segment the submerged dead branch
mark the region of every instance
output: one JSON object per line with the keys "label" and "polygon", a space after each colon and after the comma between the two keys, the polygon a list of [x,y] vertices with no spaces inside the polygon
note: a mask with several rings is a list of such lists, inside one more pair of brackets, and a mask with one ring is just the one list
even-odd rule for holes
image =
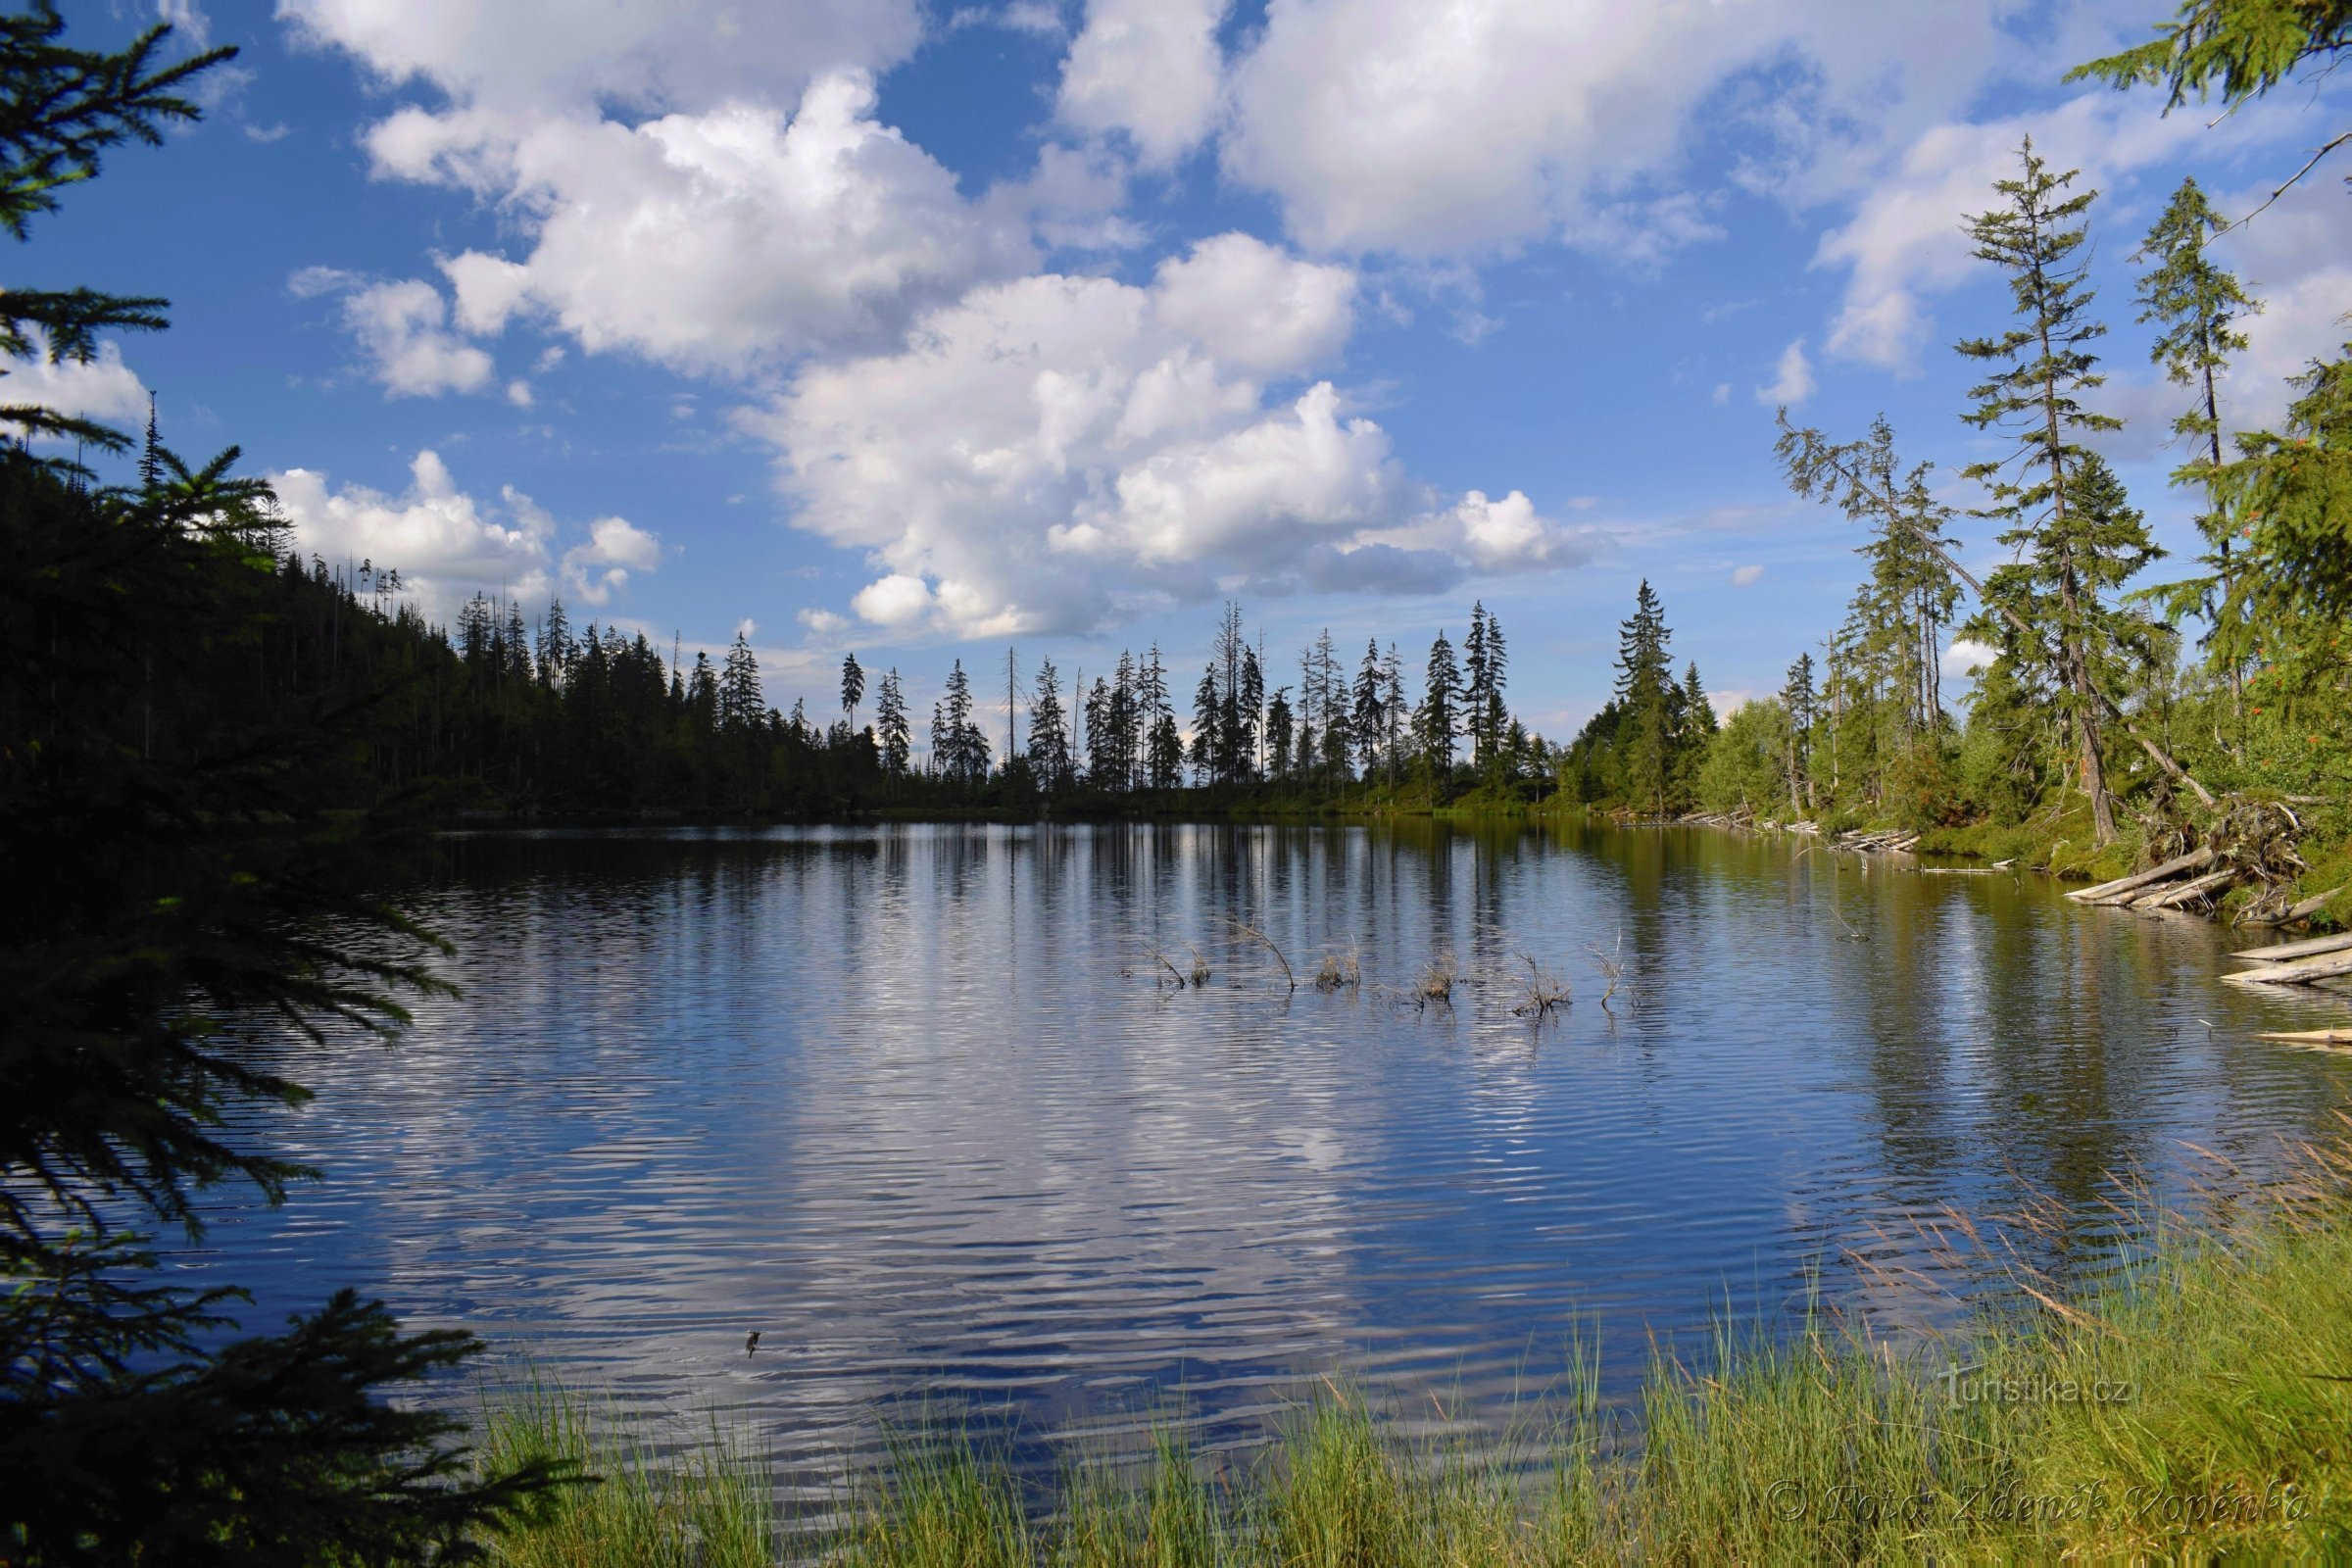
{"label": "submerged dead branch", "polygon": [[1532,955],[1523,952],[1517,956],[1527,966],[1529,973],[1523,1000],[1511,1009],[1515,1015],[1534,1015],[1539,1017],[1568,1004],[1570,1000],[1570,988],[1567,982],[1539,964]]}
{"label": "submerged dead branch", "polygon": [[1607,1011],[1610,999],[1620,990],[1625,968],[1622,958],[1622,930],[1618,935],[1615,949],[1609,953],[1596,947],[1589,948],[1608,984],[1599,1002],[1603,1009]]}
{"label": "submerged dead branch", "polygon": [[1298,988],[1297,978],[1280,948],[1261,930],[1233,917],[1228,917],[1228,921],[1241,936],[1260,944],[1273,956],[1283,971],[1290,991],[1295,993]]}
{"label": "submerged dead branch", "polygon": [[[1152,956],[1167,971],[1177,989],[1183,989],[1187,983],[1184,975],[1158,947],[1147,944]],[[1155,990],[1159,983],[1155,975]]]}

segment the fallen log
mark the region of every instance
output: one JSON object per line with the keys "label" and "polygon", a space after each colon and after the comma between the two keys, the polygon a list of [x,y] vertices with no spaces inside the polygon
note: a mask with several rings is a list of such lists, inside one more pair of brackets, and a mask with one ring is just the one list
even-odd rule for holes
{"label": "fallen log", "polygon": [[2178,885],[2161,885],[2155,891],[2138,894],[2129,901],[2129,906],[2136,908],[2165,908],[2174,907],[2232,880],[2236,874],[2234,868],[2226,868]]}
{"label": "fallen log", "polygon": [[2185,871],[2198,869],[2212,861],[2218,852],[2213,846],[2205,846],[2152,868],[2086,889],[2070,892],[2067,897],[2078,902],[2103,903],[2117,895],[2128,893],[2176,876]]}
{"label": "fallen log", "polygon": [[2352,933],[2340,933],[2331,935],[2237,951],[2226,956],[2230,958],[2242,961],[2275,962],[2352,949]]}
{"label": "fallen log", "polygon": [[2267,1032],[2257,1035],[2260,1039],[2302,1046],[2352,1048],[2352,1030],[2318,1030],[2295,1032]]}
{"label": "fallen log", "polygon": [[2345,887],[2340,886],[2292,906],[2286,912],[2284,919],[2289,922],[2308,918],[2320,912],[2328,904],[2345,891]]}
{"label": "fallen log", "polygon": [[2352,953],[2340,953],[2299,961],[2270,965],[2224,975],[2227,981],[2238,983],[2285,984],[2303,984],[2318,980],[2352,974]]}

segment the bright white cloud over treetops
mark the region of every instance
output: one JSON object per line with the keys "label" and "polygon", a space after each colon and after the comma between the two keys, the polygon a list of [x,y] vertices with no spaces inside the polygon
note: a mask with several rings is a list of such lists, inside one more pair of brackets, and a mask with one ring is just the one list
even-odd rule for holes
{"label": "bright white cloud over treetops", "polygon": [[[110,348],[76,396],[120,417],[153,386],[176,446],[240,441],[277,479],[309,547],[391,564],[437,595],[560,592],[620,621],[715,645],[745,619],[804,641],[775,663],[814,673],[841,647],[927,683],[957,642],[1031,640],[1066,664],[1154,637],[1189,655],[1227,597],[1285,647],[1318,630],[1423,644],[1481,596],[1514,626],[1519,705],[1557,725],[1596,705],[1633,582],[1651,578],[1687,654],[1720,685],[1765,687],[1844,600],[1856,569],[1839,520],[1788,498],[1770,457],[1775,407],[1850,436],[1884,410],[1907,454],[1951,474],[1977,456],[1952,341],[2000,328],[2007,297],[1960,236],[2026,136],[2090,189],[2118,463],[2164,537],[2182,540],[2186,508],[2164,493],[2171,394],[2149,367],[2130,258],[2174,184],[2193,171],[2227,211],[2248,211],[2342,119],[2343,86],[2265,104],[2226,122],[2062,79],[2066,66],[2144,36],[2170,0],[1899,5],[1848,0],[207,0],[203,21],[251,73],[173,158],[160,201],[229,192],[249,220],[122,275],[176,302],[172,335]],[[2230,392],[2236,423],[2275,417],[2281,375],[2328,348],[2352,295],[2352,203],[2322,179],[2221,243],[2269,309]],[[99,224],[60,244],[109,252]]]}

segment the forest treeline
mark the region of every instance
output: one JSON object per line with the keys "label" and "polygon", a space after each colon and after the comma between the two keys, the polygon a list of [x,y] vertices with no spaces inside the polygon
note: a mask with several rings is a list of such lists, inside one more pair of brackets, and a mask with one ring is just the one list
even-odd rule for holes
{"label": "forest treeline", "polygon": [[[1187,682],[1155,645],[1088,679],[1044,658],[1027,666],[1016,647],[985,671],[953,660],[927,715],[916,712],[898,667],[869,672],[851,652],[840,665],[839,708],[820,717],[768,704],[757,655],[743,634],[716,661],[593,622],[575,628],[559,598],[527,617],[520,604],[476,595],[445,628],[402,597],[397,568],[308,560],[265,507],[252,508],[243,537],[270,565],[236,685],[262,710],[352,707],[357,722],[353,806],[404,794],[440,812],[825,814],[896,808],[1174,807],[1252,801],[1322,803],[1406,798],[1443,803],[1477,790],[1497,801],[1543,800],[1554,789],[1559,753],[1507,709],[1508,646],[1498,617],[1474,604],[1458,650],[1444,629],[1409,667],[1397,645],[1370,643],[1351,665],[1325,632],[1299,654],[1295,680],[1277,680],[1261,638],[1250,640],[1239,606],[1226,605],[1198,676]],[[168,716],[202,709],[215,671],[175,670],[156,695]],[[151,429],[149,465],[167,456]]]}

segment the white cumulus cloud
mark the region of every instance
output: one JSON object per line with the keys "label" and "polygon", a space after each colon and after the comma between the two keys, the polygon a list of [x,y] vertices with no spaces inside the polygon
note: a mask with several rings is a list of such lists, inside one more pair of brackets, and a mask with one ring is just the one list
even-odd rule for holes
{"label": "white cumulus cloud", "polygon": [[[111,340],[101,342],[90,362],[50,363],[46,336],[36,327],[27,332],[36,352],[31,357],[0,359],[0,405],[37,406],[55,414],[121,425],[143,425],[149,408],[147,388],[123,362],[120,345]],[[22,431],[22,427],[0,422],[0,430]]]}
{"label": "white cumulus cloud", "polygon": [[1690,149],[1709,125],[1735,125],[1742,148],[1740,182],[1800,204],[1855,189],[1888,138],[1967,103],[2000,56],[2010,3],[1958,9],[1839,2],[1795,7],[1773,0],[1546,0],[1539,5],[1495,0],[1270,0],[1256,44],[1229,72],[1230,117],[1220,149],[1227,173],[1278,200],[1291,231],[1311,246],[1348,252],[1387,250],[1414,256],[1476,256],[1549,237],[1651,266],[1676,247],[1720,233],[1696,193],[1679,188]]}
{"label": "white cumulus cloud", "polygon": [[383,385],[388,396],[434,396],[446,392],[478,390],[492,381],[495,367],[489,354],[450,330],[448,304],[433,285],[419,278],[367,285],[351,292],[344,303],[344,320],[368,362],[370,374]]}
{"label": "white cumulus cloud", "polygon": [[915,0],[599,0],[589,5],[562,0],[278,0],[277,12],[303,44],[347,51],[385,83],[429,82],[457,104],[530,111],[591,108],[610,100],[634,108],[699,108],[785,85],[786,92],[828,68],[883,69],[906,57],[921,37],[921,16]]}
{"label": "white cumulus cloud", "polygon": [[873,117],[875,85],[862,72],[818,76],[792,113],[741,101],[630,124],[582,115],[532,119],[404,109],[369,134],[378,171],[400,177],[459,184],[499,200],[524,220],[535,239],[521,260],[470,251],[442,264],[458,294],[458,320],[470,331],[495,333],[518,313],[541,313],[591,352],[621,348],[687,370],[734,373],[817,347],[895,333],[921,307],[954,298],[976,279],[1017,273],[1034,260],[1024,215],[963,200],[950,172]]}
{"label": "white cumulus cloud", "polygon": [[1770,384],[1758,386],[1754,392],[1756,403],[1767,408],[1798,405],[1810,396],[1816,385],[1813,369],[1804,350],[1804,339],[1798,338],[1788,345],[1777,363],[1775,378]]}
{"label": "white cumulus cloud", "polygon": [[805,367],[784,395],[740,421],[779,450],[782,484],[804,528],[869,557],[877,575],[849,602],[861,619],[897,631],[930,627],[965,636],[1086,629],[1144,604],[1205,597],[1227,586],[1421,588],[1486,565],[1565,560],[1562,535],[1516,491],[1495,502],[1477,492],[1450,507],[1409,483],[1377,423],[1351,412],[1330,381],[1270,397],[1265,378],[1313,370],[1338,352],[1347,330],[1353,276],[1236,234],[1202,241],[1141,288],[1106,278],[1041,275],[985,288],[921,319],[900,352]]}
{"label": "white cumulus cloud", "polygon": [[507,594],[528,601],[559,592],[584,605],[605,606],[633,572],[652,571],[660,564],[661,548],[657,536],[615,515],[593,519],[583,529],[569,530],[513,486],[505,487],[496,503],[484,504],[460,488],[440,456],[425,448],[412,461],[408,490],[395,496],[354,483],[334,487],[325,473],[296,467],[268,475],[301,552],[338,563],[371,562],[379,568],[394,568],[430,616],[446,620],[474,593]]}
{"label": "white cumulus cloud", "polygon": [[1064,61],[1056,107],[1064,122],[1083,131],[1127,133],[1147,164],[1164,166],[1194,148],[1209,131],[1221,89],[1222,63],[1215,36],[1228,0],[1088,0],[1085,24]]}

